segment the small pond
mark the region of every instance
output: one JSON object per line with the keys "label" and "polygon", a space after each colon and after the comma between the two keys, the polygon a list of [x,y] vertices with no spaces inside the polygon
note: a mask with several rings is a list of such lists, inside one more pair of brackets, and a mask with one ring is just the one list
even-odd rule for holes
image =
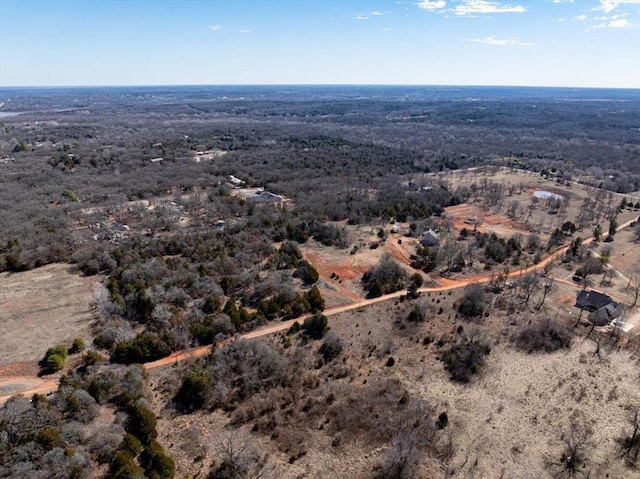
{"label": "small pond", "polygon": [[540,199],[546,200],[547,199],[551,199],[563,201],[565,197],[561,195],[547,191],[541,190],[537,190],[532,194],[536,197]]}

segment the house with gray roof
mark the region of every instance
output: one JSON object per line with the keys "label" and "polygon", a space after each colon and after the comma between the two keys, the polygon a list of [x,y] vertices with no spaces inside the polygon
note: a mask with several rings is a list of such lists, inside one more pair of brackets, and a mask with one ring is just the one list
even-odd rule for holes
{"label": "house with gray roof", "polygon": [[440,235],[432,229],[429,229],[428,231],[424,233],[423,237],[420,241],[422,245],[431,247],[436,246],[439,244],[440,239]]}

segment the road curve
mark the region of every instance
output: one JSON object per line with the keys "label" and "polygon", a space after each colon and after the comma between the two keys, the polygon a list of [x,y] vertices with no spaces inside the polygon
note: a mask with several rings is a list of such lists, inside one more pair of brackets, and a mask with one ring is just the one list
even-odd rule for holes
{"label": "road curve", "polygon": [[[212,345],[198,347],[182,350],[155,361],[149,362],[142,365],[146,370],[177,364],[182,361],[208,355],[211,351]],[[287,330],[296,322],[302,322],[310,315],[306,314],[297,318],[270,324],[266,326],[223,341],[216,345],[220,347],[239,339],[253,339]],[[383,302],[396,299],[406,294],[405,289],[396,292],[369,299],[363,299],[358,302],[326,309],[323,314],[328,317]],[[434,287],[421,287],[418,291],[423,293],[447,291],[466,287],[471,284],[480,284],[490,282],[492,274],[488,274],[462,280],[448,280],[446,284]],[[519,269],[509,273],[507,277],[515,277],[543,269],[547,265],[560,257],[569,249],[570,245],[563,245],[540,262],[523,269]],[[46,394],[57,390],[58,385],[57,381],[50,379],[40,379],[40,383],[16,394],[27,396],[37,393]],[[638,219],[632,219],[620,225],[618,231],[627,227]],[[4,404],[12,395],[0,396],[0,405]],[[589,244],[594,241],[593,237],[584,239],[583,244]],[[557,281],[565,282],[558,278],[552,278]],[[9,381],[16,378],[5,378]]]}

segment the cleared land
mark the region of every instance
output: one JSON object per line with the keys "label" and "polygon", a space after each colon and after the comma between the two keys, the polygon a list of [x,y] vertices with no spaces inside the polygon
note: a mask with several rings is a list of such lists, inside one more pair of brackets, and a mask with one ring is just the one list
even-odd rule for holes
{"label": "cleared land", "polygon": [[60,343],[70,343],[75,337],[82,337],[87,343],[91,337],[90,332],[92,291],[97,280],[96,277],[86,278],[74,272],[71,266],[64,264],[54,264],[21,273],[0,273],[0,345],[0,366],[18,362],[36,361],[42,358],[46,349]]}
{"label": "cleared land", "polygon": [[[463,187],[481,191],[485,184],[498,185],[505,188],[505,194],[496,205],[485,207],[482,193],[473,194],[468,204],[447,208],[446,213],[453,217],[455,228],[473,229],[473,224],[463,222],[468,218],[477,217],[480,223],[477,229],[487,232],[495,232],[499,235],[536,232],[546,241],[554,229],[560,227],[565,221],[572,221],[578,224],[577,219],[580,215],[585,198],[595,202],[601,211],[618,206],[623,198],[635,202],[640,201],[640,197],[633,194],[624,195],[597,189],[572,182],[568,183],[561,183],[527,171],[503,168],[496,171],[473,170],[469,171],[459,170],[445,174],[436,175],[438,179],[449,181],[453,189]],[[567,205],[558,212],[547,206],[544,200],[534,198],[535,191],[547,192],[560,195],[568,200]],[[618,222],[622,223],[640,215],[639,211],[625,210],[618,215]],[[585,237],[592,234],[594,225],[580,230],[575,234]],[[600,223],[606,233],[608,226],[608,219],[602,219]],[[432,179],[435,175],[427,175]],[[589,209],[594,210],[593,204]]]}

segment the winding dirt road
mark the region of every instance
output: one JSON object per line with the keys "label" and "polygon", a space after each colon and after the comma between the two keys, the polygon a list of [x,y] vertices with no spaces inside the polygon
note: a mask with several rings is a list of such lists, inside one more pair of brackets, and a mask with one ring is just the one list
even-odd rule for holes
{"label": "winding dirt road", "polygon": [[[58,381],[52,378],[20,377],[0,378],[0,391],[6,388],[17,387],[20,381],[28,385],[27,389],[22,390],[0,396],[0,406],[13,395],[18,394],[25,396],[29,396],[36,393],[45,394],[57,390]],[[155,361],[142,364],[146,370],[177,364],[188,359],[206,356],[211,352],[212,345],[198,347],[182,350]],[[296,321],[301,322],[309,316],[308,314],[296,318],[272,324],[218,343],[218,346],[223,346],[239,339],[252,339],[288,330]],[[404,290],[370,299],[361,298],[355,303],[326,309],[323,314],[328,317],[383,302],[396,299],[406,294]],[[472,284],[480,284],[489,282],[493,276],[489,274],[461,280],[456,280],[441,278],[442,285],[434,287],[423,287],[419,289],[419,293],[439,292],[462,288]],[[566,253],[570,245],[566,245],[561,247],[540,262],[523,269],[519,269],[509,273],[507,277],[517,277],[532,272],[540,270]],[[626,222],[619,226],[618,231],[628,226],[637,220],[634,219]],[[591,237],[584,240],[583,244],[590,244],[595,239]],[[570,282],[559,278],[552,278],[556,281],[571,284]]]}

